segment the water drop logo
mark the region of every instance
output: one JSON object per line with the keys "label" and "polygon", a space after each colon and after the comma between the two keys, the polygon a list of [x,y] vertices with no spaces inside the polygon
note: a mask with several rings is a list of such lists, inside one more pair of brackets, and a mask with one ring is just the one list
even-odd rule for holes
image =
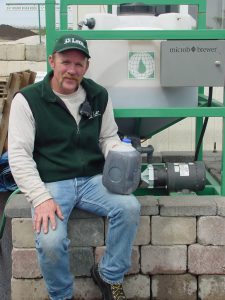
{"label": "water drop logo", "polygon": [[155,79],[155,53],[153,52],[129,52],[128,57],[129,57],[128,64],[128,79]]}

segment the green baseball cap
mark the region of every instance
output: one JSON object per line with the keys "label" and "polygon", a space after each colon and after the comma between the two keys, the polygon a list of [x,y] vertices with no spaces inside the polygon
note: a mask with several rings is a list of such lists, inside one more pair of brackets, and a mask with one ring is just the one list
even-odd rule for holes
{"label": "green baseball cap", "polygon": [[70,34],[69,34],[61,36],[56,42],[53,51],[53,53],[57,52],[59,53],[64,51],[73,49],[81,51],[86,57],[90,58],[89,52],[87,44],[87,41],[78,35]]}

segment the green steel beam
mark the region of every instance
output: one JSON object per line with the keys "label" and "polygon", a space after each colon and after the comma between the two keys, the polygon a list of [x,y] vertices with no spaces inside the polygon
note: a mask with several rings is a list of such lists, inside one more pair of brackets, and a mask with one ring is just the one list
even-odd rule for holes
{"label": "green steel beam", "polygon": [[[195,147],[197,147],[201,134],[203,126],[203,117],[201,116],[202,117],[197,117],[195,120],[196,127],[194,128],[196,128],[195,133]],[[204,159],[203,158],[203,143],[201,143],[201,146],[200,146],[197,159],[200,160]],[[195,149],[196,151],[196,148]]]}
{"label": "green steel beam", "polygon": [[107,12],[111,14],[112,12],[112,5],[108,5]]}
{"label": "green steel beam", "polygon": [[[201,95],[203,94],[199,95],[199,101],[198,99],[199,105],[200,106],[207,106],[208,98],[206,95]],[[213,99],[212,102],[211,107],[223,107],[223,103],[222,103],[215,99]]]}
{"label": "green steel beam", "polygon": [[[76,33],[88,40],[219,40],[225,40],[225,30],[212,30],[206,29],[206,8],[207,0],[142,0],[142,3],[149,5],[196,5],[198,9],[197,29],[189,30],[101,30],[97,30],[83,31],[73,30],[73,33]],[[197,138],[201,130],[203,117],[223,117],[223,149],[225,148],[225,97],[223,105],[214,99],[211,107],[202,107],[207,105],[207,98],[204,94],[204,88],[199,86],[199,100],[198,107],[153,108],[138,108],[114,109],[115,117],[120,118],[126,117],[127,118],[165,118],[174,117],[178,118],[195,117],[197,122],[196,137]],[[71,30],[67,30],[67,5],[107,5],[110,13],[112,6],[124,3],[123,1],[113,0],[60,0],[60,30],[56,30],[55,25],[55,5],[57,5],[55,0],[45,0],[46,12],[46,34],[47,38],[46,43],[47,55],[51,53],[51,48],[57,38],[63,34],[71,33]],[[208,173],[207,179],[210,183],[201,194],[209,193],[225,195],[225,180],[223,170],[222,172],[221,187]],[[222,171],[225,165],[225,152],[223,150],[222,155]],[[149,194],[149,188],[138,192]],[[125,3],[134,3],[135,1],[128,1]],[[159,191],[159,195],[164,192]],[[201,151],[200,156],[203,156]]]}
{"label": "green steel beam", "polygon": [[198,7],[197,24],[198,29],[206,29],[206,12],[207,8],[206,5],[206,1],[201,1],[201,3]]}
{"label": "green steel beam", "polygon": [[55,35],[55,9],[52,8],[54,8],[55,0],[46,0],[45,4],[45,8],[46,30],[46,48],[47,58],[50,53],[51,53],[52,47],[54,45]]}
{"label": "green steel beam", "polygon": [[60,1],[60,29],[63,30],[67,30],[68,19],[67,12],[67,3],[66,5],[65,1]]}
{"label": "green steel beam", "polygon": [[207,171],[206,174],[206,179],[209,183],[209,185],[213,186],[215,190],[217,195],[220,195],[221,193],[221,187],[217,180],[215,180],[213,176]]}
{"label": "green steel beam", "polygon": [[[203,29],[199,30],[194,30],[92,30],[88,31],[84,30],[85,31],[79,30],[73,30],[73,33],[76,33],[86,39],[93,40],[210,40],[225,39],[225,30],[218,30],[214,29],[210,30]],[[72,32],[69,30],[63,30],[59,31],[56,31],[55,35],[58,37],[63,34],[67,34]]]}
{"label": "green steel beam", "polygon": [[203,191],[198,192],[197,195],[200,196],[206,196],[204,195],[210,196],[208,195],[212,196],[216,196],[214,195],[220,196],[220,192],[218,192],[218,188],[216,191],[214,187],[210,185],[206,185]]}
{"label": "green steel beam", "polygon": [[[206,9],[206,6],[205,1],[199,0],[152,0],[143,0],[140,2],[145,4],[152,5],[198,5],[201,9],[202,10]],[[124,1],[118,0],[60,0],[63,1],[68,5],[116,5],[123,4],[124,2]],[[129,0],[124,3],[134,3],[137,1],[129,1]]]}
{"label": "green steel beam", "polygon": [[156,108],[155,107],[151,108],[134,108],[114,109],[114,113],[116,118],[132,118],[136,117],[137,118],[142,117],[140,118],[157,117],[206,117],[204,116],[213,117],[224,117],[225,115],[225,107],[180,107],[164,108],[160,107]]}
{"label": "green steel beam", "polygon": [[[206,29],[206,0],[205,1],[201,1],[202,5],[199,5],[198,9],[197,22],[197,26],[198,30],[202,30]],[[202,130],[203,126],[203,117],[197,117],[195,120],[196,127],[195,132],[195,147],[197,147]],[[198,159],[201,160],[203,159],[203,143],[202,143],[199,149],[198,155]],[[198,91],[200,92],[198,93],[204,93],[204,87],[199,87]]]}
{"label": "green steel beam", "polygon": [[[221,168],[221,193],[224,197],[225,195],[225,171],[224,173],[225,167],[225,115],[223,118],[222,139],[222,151]],[[225,87],[223,90],[224,93],[223,94],[223,104],[225,107]]]}

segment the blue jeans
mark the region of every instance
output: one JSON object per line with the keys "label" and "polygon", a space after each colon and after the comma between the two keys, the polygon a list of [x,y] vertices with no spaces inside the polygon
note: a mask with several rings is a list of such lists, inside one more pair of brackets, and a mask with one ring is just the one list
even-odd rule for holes
{"label": "blue jeans", "polygon": [[120,195],[110,193],[102,184],[102,176],[98,175],[93,177],[84,177],[49,183],[45,183],[54,199],[60,206],[64,216],[64,220],[57,219],[57,226],[56,230],[52,230],[50,226],[47,235],[42,232],[36,235],[36,246],[38,253],[39,262],[49,295],[52,300],[63,300],[72,297],[73,293],[73,276],[70,271],[69,258],[68,249],[70,242],[67,236],[67,225],[69,217],[74,207],[93,213],[99,216],[106,216],[109,221],[105,252],[99,264],[99,272],[103,280],[109,283],[121,283],[125,274],[128,270],[131,264],[131,256],[132,246],[136,233],[139,221],[140,209],[140,205],[136,198],[132,195]]}

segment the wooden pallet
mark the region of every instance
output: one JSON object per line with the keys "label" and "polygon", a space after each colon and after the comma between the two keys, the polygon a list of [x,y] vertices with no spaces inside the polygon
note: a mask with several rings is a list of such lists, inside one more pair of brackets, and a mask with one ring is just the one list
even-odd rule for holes
{"label": "wooden pallet", "polygon": [[16,92],[17,92],[22,88],[34,82],[36,75],[36,73],[29,70],[21,72],[11,73],[6,83],[5,88],[2,89],[3,93],[1,94],[4,95],[4,91],[6,90],[6,97],[1,98],[5,99],[2,112],[2,117],[0,125],[0,156],[2,153],[4,148],[8,149],[7,148],[7,142],[8,126],[11,103]]}
{"label": "wooden pallet", "polygon": [[3,109],[6,99],[7,95],[6,86],[8,78],[4,77],[0,77],[0,113],[2,113]]}

